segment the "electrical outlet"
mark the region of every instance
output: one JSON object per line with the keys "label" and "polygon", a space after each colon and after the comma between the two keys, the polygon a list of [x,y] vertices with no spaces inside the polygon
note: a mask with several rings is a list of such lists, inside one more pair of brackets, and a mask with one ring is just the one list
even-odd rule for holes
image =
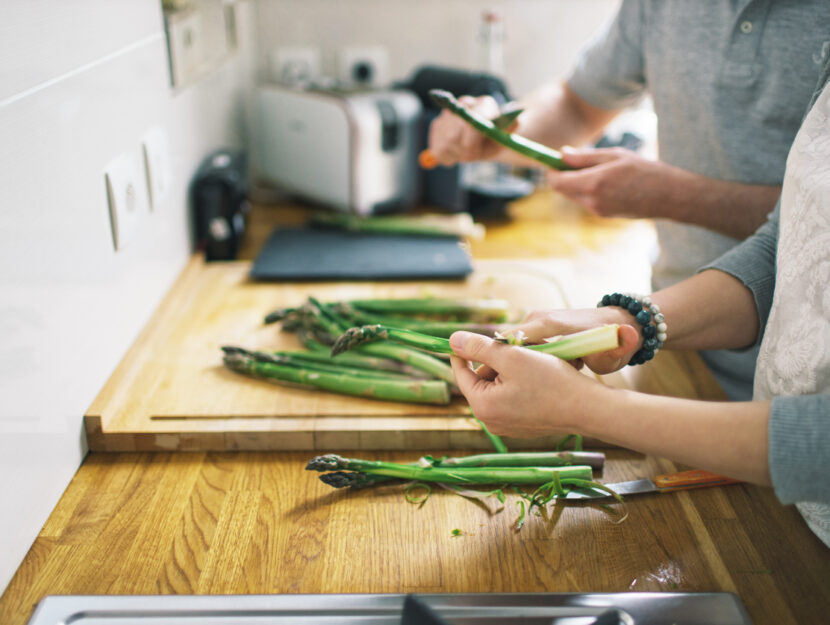
{"label": "electrical outlet", "polygon": [[169,141],[166,132],[160,127],[154,127],[147,132],[142,140],[142,150],[150,207],[154,212],[161,208],[169,192],[172,177],[171,173]]}
{"label": "electrical outlet", "polygon": [[302,85],[310,83],[320,78],[320,53],[318,49],[310,46],[289,46],[287,47],[278,47],[271,50],[270,55],[271,77],[273,81],[284,84],[293,85]]}
{"label": "electrical outlet", "polygon": [[111,226],[114,246],[116,251],[122,251],[134,237],[137,230],[139,215],[143,202],[143,196],[138,186],[139,180],[138,170],[135,160],[131,154],[125,153],[119,156],[109,163],[105,169],[105,183],[111,221]]}
{"label": "electrical outlet", "polygon": [[347,46],[341,50],[338,56],[338,78],[342,83],[350,85],[360,85],[369,87],[380,88],[386,87],[389,83],[388,52],[386,48],[381,46]]}

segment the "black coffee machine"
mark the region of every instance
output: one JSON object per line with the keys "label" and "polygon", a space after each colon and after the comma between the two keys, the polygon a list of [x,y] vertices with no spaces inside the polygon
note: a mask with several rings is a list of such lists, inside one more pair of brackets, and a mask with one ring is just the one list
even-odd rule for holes
{"label": "black coffee machine", "polygon": [[237,150],[221,149],[206,157],[200,165],[191,183],[190,194],[190,201],[197,247],[204,252],[207,261],[236,259],[245,234],[249,209],[248,192],[247,158],[245,153]]}
{"label": "black coffee machine", "polygon": [[[513,174],[510,167],[488,163],[489,175],[483,178],[471,174],[478,164],[462,164],[451,167],[440,167],[422,171],[421,190],[421,203],[455,212],[469,212],[477,217],[503,216],[507,204],[532,192],[535,186],[529,179]],[[489,74],[435,66],[424,66],[417,69],[410,80],[396,85],[414,92],[419,98],[423,108],[419,150],[426,149],[429,125],[442,112],[429,96],[430,89],[443,89],[456,95],[491,96],[502,106],[511,100],[506,86],[502,80]]]}

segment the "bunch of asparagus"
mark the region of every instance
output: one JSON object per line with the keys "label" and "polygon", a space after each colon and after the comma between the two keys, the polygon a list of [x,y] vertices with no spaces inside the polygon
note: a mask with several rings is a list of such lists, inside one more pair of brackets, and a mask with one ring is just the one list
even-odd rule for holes
{"label": "bunch of asparagus", "polygon": [[602,470],[605,458],[603,453],[578,451],[570,452],[557,451],[553,452],[540,452],[492,453],[458,457],[446,457],[438,459],[426,455],[413,464],[404,464],[347,458],[332,454],[314,457],[308,463],[305,469],[321,472],[320,480],[336,488],[348,487],[358,489],[395,479],[462,485],[503,484],[521,484],[540,485],[551,481],[555,472],[564,480],[591,480],[593,469]]}
{"label": "bunch of asparagus", "polygon": [[[452,353],[447,336],[459,330],[481,333],[513,344],[523,344],[521,337],[502,335],[508,316],[508,304],[501,300],[460,300],[436,298],[406,299],[366,299],[324,303],[310,296],[302,306],[276,310],[266,316],[265,323],[281,322],[283,331],[295,331],[307,350],[269,353],[232,346],[223,347],[226,367],[243,374],[283,384],[391,401],[438,404],[448,404],[455,389],[454,375],[445,357]],[[609,325],[562,337],[555,337],[542,344],[525,347],[569,360],[614,348],[618,345],[617,326]]]}
{"label": "bunch of asparagus", "polygon": [[[359,489],[395,480],[409,480],[409,485],[405,488],[406,498],[412,503],[422,504],[431,492],[431,485],[435,484],[463,497],[482,501],[494,496],[502,505],[506,502],[505,491],[508,487],[519,496],[520,515],[515,524],[515,529],[520,530],[529,511],[543,508],[552,500],[566,497],[573,489],[582,493],[607,494],[622,502],[621,497],[608,487],[593,479],[593,470],[602,470],[605,458],[604,454],[596,452],[505,452],[459,457],[434,458],[426,455],[414,463],[406,464],[348,458],[333,454],[314,457],[307,463],[306,470],[321,472],[320,480],[335,488]],[[422,489],[426,493],[420,498],[410,495],[412,489]],[[476,488],[483,485],[496,486],[491,490]],[[535,487],[530,493],[521,488],[528,486]]]}
{"label": "bunch of asparagus", "polygon": [[422,298],[410,299],[362,299],[324,303],[310,296],[303,305],[273,311],[264,318],[267,324],[281,322],[282,330],[296,333],[306,349],[275,352],[252,351],[236,346],[223,346],[225,366],[237,372],[281,384],[391,401],[445,405],[449,403],[455,387],[453,372],[445,359],[415,347],[382,341],[355,347],[352,351],[335,356],[330,352],[339,337],[355,326],[391,324],[419,336],[443,340],[458,329],[494,336],[508,319],[508,304],[503,300]]}

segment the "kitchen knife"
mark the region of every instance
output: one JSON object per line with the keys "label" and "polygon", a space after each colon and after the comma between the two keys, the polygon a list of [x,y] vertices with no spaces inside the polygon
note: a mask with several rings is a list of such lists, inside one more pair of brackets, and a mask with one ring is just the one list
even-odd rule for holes
{"label": "kitchen knife", "polygon": [[[503,109],[499,116],[491,120],[494,126],[501,130],[506,130],[517,118],[525,109],[510,104]],[[429,149],[425,149],[420,153],[418,158],[420,166],[425,169],[432,169],[438,165],[438,161]]]}
{"label": "kitchen knife", "polygon": [[[644,479],[615,483],[603,484],[621,496],[649,493],[662,493],[712,486],[740,483],[741,481],[703,470],[689,470],[680,472],[659,475],[653,479]],[[614,497],[605,491],[590,489],[576,489],[568,492],[565,499],[602,499]]]}

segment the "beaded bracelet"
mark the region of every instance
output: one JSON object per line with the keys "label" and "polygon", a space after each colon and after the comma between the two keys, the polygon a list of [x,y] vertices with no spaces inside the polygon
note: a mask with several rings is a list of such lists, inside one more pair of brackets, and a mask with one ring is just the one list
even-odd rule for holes
{"label": "beaded bracelet", "polygon": [[630,358],[629,365],[640,365],[652,359],[664,344],[667,338],[667,325],[658,305],[652,302],[650,298],[629,294],[615,293],[603,296],[597,307],[612,306],[618,306],[625,309],[634,316],[636,320],[642,327],[642,333],[644,340],[642,347]]}

